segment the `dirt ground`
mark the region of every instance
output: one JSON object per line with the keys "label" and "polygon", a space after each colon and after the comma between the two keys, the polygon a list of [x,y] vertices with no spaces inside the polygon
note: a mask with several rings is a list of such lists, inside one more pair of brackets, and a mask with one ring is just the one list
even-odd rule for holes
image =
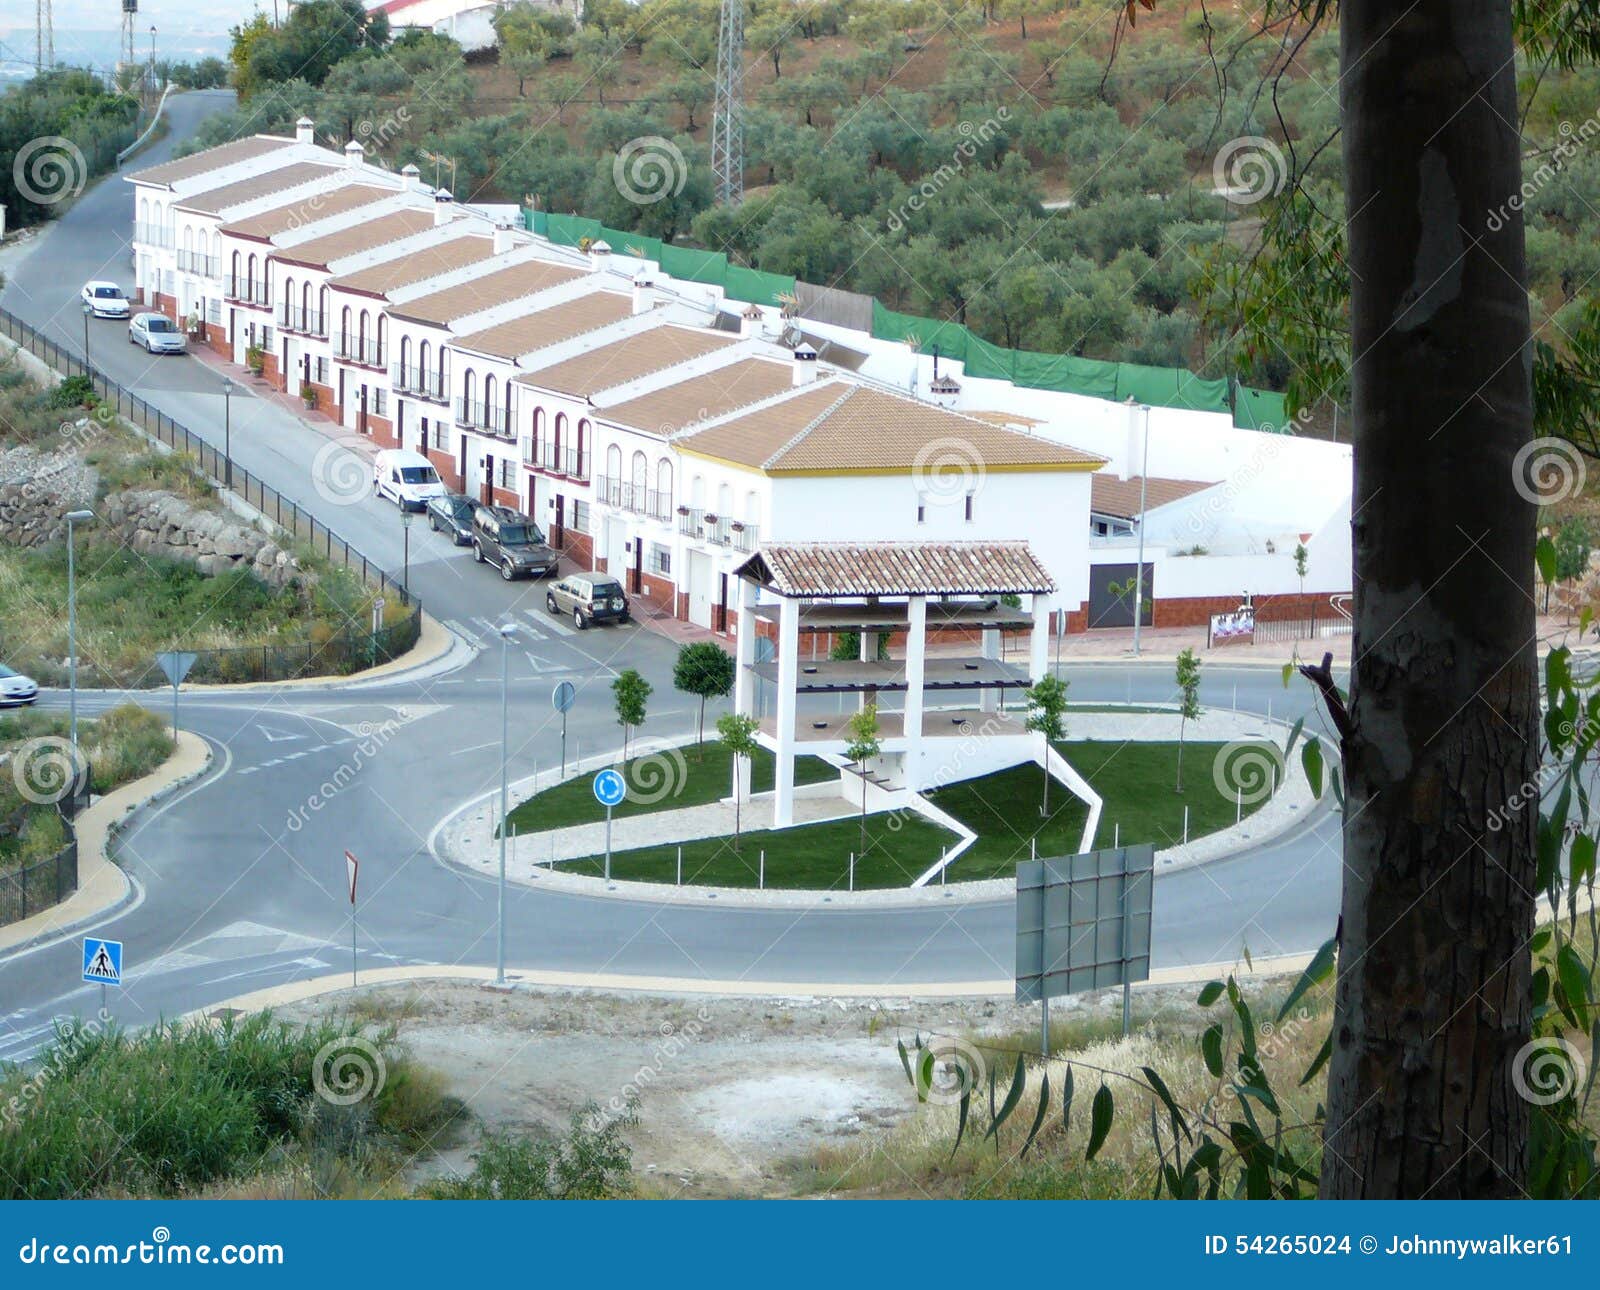
{"label": "dirt ground", "polygon": [[[639,1190],[647,1195],[715,1197],[791,1195],[806,1192],[810,1161],[818,1150],[856,1144],[869,1153],[878,1134],[918,1109],[897,1053],[897,1038],[911,1047],[915,1035],[1016,1036],[1038,1031],[1038,1008],[984,1000],[671,998],[641,994],[555,991],[520,987],[505,993],[467,983],[426,981],[345,992],[277,1010],[288,1021],[350,1016],[355,1022],[392,1022],[416,1059],[439,1072],[479,1125],[489,1128],[560,1132],[587,1101],[614,1112],[637,1096],[637,1124],[627,1130]],[[1052,1003],[1056,1034],[1114,1023],[1121,1013],[1119,992]],[[468,1131],[415,1167],[413,1180],[468,1169],[476,1131]],[[1136,994],[1136,1020],[1193,998],[1193,987]]]}

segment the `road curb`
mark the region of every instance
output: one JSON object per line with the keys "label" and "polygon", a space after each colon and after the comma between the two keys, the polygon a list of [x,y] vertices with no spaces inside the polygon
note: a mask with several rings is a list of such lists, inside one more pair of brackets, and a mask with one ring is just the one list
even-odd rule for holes
{"label": "road curb", "polygon": [[[527,969],[508,971],[504,988],[777,999],[882,998],[926,999],[1013,998],[1016,985],[1010,979],[984,981],[857,983],[748,981]],[[462,965],[437,965],[430,967],[397,967],[365,971],[354,986],[346,974],[333,974],[260,990],[190,1011],[184,1021],[213,1020],[220,1011],[251,1013],[334,994],[384,986],[427,981],[475,982],[493,989],[496,974],[493,968]],[[1133,990],[1198,984],[1232,975],[1241,979],[1268,979],[1302,972],[1313,956],[1304,954],[1254,960],[1251,964],[1218,963],[1159,969]]]}
{"label": "road curb", "polygon": [[0,957],[23,952],[68,936],[85,927],[121,912],[136,900],[140,890],[127,873],[110,858],[109,850],[115,830],[130,816],[201,778],[210,768],[213,758],[210,742],[193,732],[181,731],[174,754],[150,774],[118,788],[79,814],[74,821],[79,847],[79,888],[66,900],[24,920],[0,928]]}

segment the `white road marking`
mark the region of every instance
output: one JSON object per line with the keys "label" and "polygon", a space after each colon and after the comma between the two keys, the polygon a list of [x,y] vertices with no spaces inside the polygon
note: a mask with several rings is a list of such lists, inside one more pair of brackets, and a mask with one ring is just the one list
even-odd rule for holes
{"label": "white road marking", "polygon": [[256,722],[256,727],[263,735],[269,743],[286,742],[301,739],[303,735],[280,732]]}
{"label": "white road marking", "polygon": [[455,620],[445,619],[445,625],[458,635],[466,639],[474,645],[482,648],[483,641],[476,634],[461,623]]}

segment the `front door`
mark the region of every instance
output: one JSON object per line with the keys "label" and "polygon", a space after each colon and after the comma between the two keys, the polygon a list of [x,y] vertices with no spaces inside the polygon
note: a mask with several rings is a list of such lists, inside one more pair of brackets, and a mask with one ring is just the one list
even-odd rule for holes
{"label": "front door", "polygon": [[494,505],[493,484],[495,473],[495,460],[492,455],[486,454],[483,459],[483,475],[481,489],[481,501],[486,505]]}
{"label": "front door", "polygon": [[632,577],[632,591],[635,596],[642,594],[642,561],[644,542],[642,538],[636,537],[634,541]]}
{"label": "front door", "polygon": [[708,629],[712,627],[712,605],[713,569],[711,557],[707,553],[691,550],[688,555],[689,619],[695,624]]}
{"label": "front door", "polygon": [[552,543],[557,549],[565,546],[564,527],[564,495],[557,493],[554,499],[554,518]]}

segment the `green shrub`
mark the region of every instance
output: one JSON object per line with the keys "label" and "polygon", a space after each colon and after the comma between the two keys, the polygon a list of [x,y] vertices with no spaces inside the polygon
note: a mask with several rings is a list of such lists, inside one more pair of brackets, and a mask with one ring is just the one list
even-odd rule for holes
{"label": "green shrub", "polygon": [[64,378],[52,390],[49,397],[49,406],[56,409],[70,409],[88,405],[89,401],[94,397],[92,383],[87,376],[76,375]]}
{"label": "green shrub", "polygon": [[602,1199],[625,1196],[631,1193],[631,1150],[622,1137],[622,1129],[633,1122],[631,1115],[604,1121],[596,1104],[590,1103],[573,1115],[568,1135],[557,1139],[537,1139],[510,1133],[486,1133],[473,1157],[475,1169],[464,1178],[442,1180],[423,1188],[423,1196],[438,1199]]}

